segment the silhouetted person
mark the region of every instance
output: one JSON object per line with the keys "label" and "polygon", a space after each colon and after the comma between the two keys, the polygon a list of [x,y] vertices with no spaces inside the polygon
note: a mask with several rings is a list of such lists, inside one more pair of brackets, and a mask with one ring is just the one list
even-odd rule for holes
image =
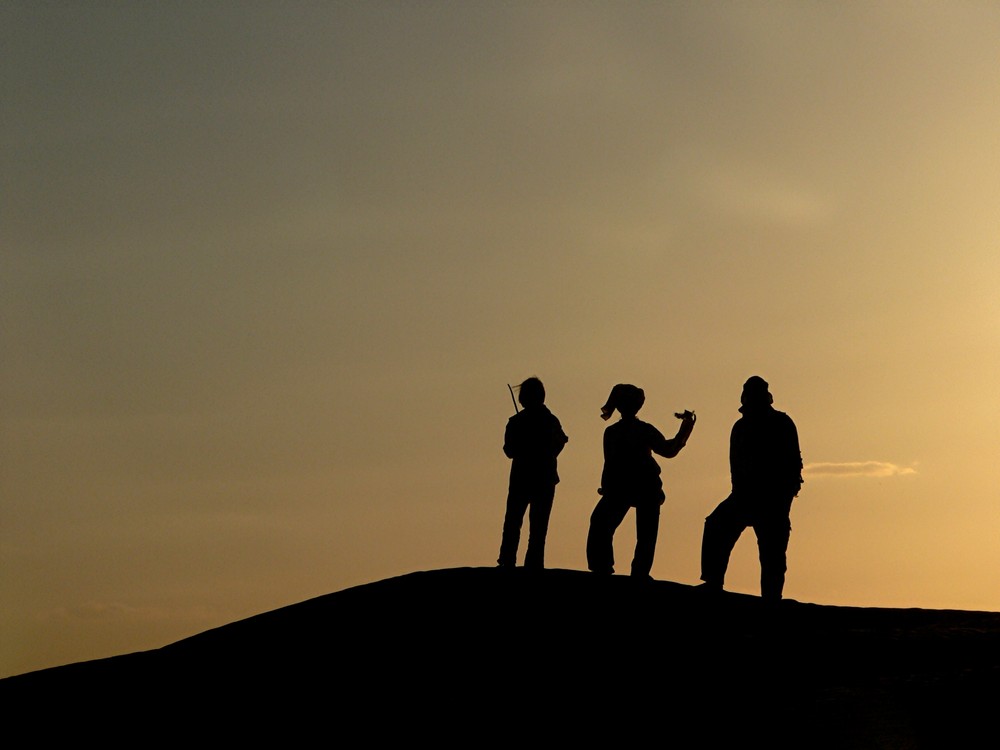
{"label": "silhouetted person", "polygon": [[675,415],[683,421],[675,437],[669,440],[654,426],[638,419],[636,415],[644,402],[644,392],[633,384],[617,384],[613,389],[601,412],[602,419],[608,420],[616,409],[621,415],[620,420],[606,429],[604,435],[604,466],[602,474],[601,497],[591,516],[587,544],[588,567],[594,573],[611,575],[614,571],[613,535],[631,507],[636,509],[636,544],[630,575],[643,579],[649,578],[656,546],[660,508],[665,499],[660,476],[661,470],[652,453],[668,458],[676,456],[685,445],[695,423],[695,415],[689,411]]}
{"label": "silhouetted person", "polygon": [[559,421],[544,404],[545,394],[543,383],[536,377],[530,377],[519,385],[518,401],[524,408],[509,419],[505,431],[504,452],[512,461],[507,502],[498,565],[503,568],[515,566],[523,517],[529,508],[529,537],[524,563],[525,568],[539,570],[544,568],[544,555],[547,530],[555,493],[555,487],[559,480],[557,472],[557,457],[568,440]]}
{"label": "silhouetted person", "polygon": [[761,597],[770,600],[781,600],[786,570],[786,555],[791,527],[789,515],[792,502],[802,484],[802,462],[796,427],[788,415],[773,408],[767,382],[755,375],[744,383],[741,400],[741,417],[733,426],[730,439],[731,494],[706,519],[702,544],[701,577],[707,590],[722,590],[731,552],[742,532],[751,526],[756,534],[761,568]]}

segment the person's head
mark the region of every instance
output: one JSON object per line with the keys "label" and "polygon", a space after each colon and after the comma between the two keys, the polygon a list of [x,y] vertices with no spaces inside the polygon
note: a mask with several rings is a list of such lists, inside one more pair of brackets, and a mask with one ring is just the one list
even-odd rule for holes
{"label": "person's head", "polygon": [[601,417],[606,420],[610,418],[612,414],[616,409],[624,416],[635,416],[644,403],[644,393],[642,389],[630,384],[617,384],[613,388],[605,404],[601,409]]}
{"label": "person's head", "polygon": [[741,396],[741,405],[751,409],[769,405],[773,403],[773,397],[769,390],[769,385],[764,379],[759,376],[752,376],[745,382]]}
{"label": "person's head", "polygon": [[518,400],[521,405],[526,408],[543,404],[545,399],[545,390],[542,381],[536,377],[530,377],[522,382],[518,388]]}

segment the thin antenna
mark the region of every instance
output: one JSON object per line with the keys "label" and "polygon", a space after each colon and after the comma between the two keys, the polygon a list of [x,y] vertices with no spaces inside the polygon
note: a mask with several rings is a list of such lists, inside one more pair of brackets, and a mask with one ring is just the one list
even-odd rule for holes
{"label": "thin antenna", "polygon": [[513,403],[514,403],[515,413],[519,413],[517,401],[514,395],[513,388],[508,383],[508,388],[510,392]]}

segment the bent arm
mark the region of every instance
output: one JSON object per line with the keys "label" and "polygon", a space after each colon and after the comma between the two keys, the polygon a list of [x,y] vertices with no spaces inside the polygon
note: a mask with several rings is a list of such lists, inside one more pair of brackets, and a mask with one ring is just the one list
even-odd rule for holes
{"label": "bent arm", "polygon": [[694,414],[686,413],[676,434],[673,439],[666,439],[657,431],[658,440],[651,446],[652,450],[657,454],[666,458],[671,458],[677,455],[684,447],[693,430],[695,419]]}
{"label": "bent arm", "polygon": [[554,439],[555,455],[558,456],[562,451],[568,441],[568,437],[563,430],[558,420],[556,418],[554,428]]}
{"label": "bent arm", "polygon": [[803,464],[797,430],[793,421],[789,417],[789,455],[791,464],[790,469],[791,479],[790,486],[793,496],[798,494],[804,481],[802,476]]}
{"label": "bent arm", "polygon": [[506,456],[511,459],[516,457],[520,443],[518,432],[512,420],[507,423],[504,439],[503,451]]}

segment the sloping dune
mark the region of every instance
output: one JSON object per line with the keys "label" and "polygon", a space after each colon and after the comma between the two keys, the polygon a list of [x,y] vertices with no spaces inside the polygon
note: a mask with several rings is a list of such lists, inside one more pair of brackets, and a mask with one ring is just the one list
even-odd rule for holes
{"label": "sloping dune", "polygon": [[713,595],[670,581],[637,583],[621,575],[603,579],[579,571],[551,570],[541,573],[465,568],[414,573],[348,589],[236,622],[154,650],[55,668],[0,680],[0,698],[9,734],[33,740],[98,740],[117,747],[165,738],[198,746],[208,742],[372,745],[426,743],[465,747],[638,741],[680,747],[715,747],[720,741],[807,748],[946,748],[993,736],[1000,688],[1000,613],[833,607],[786,601],[770,607],[754,597],[732,594]]}

